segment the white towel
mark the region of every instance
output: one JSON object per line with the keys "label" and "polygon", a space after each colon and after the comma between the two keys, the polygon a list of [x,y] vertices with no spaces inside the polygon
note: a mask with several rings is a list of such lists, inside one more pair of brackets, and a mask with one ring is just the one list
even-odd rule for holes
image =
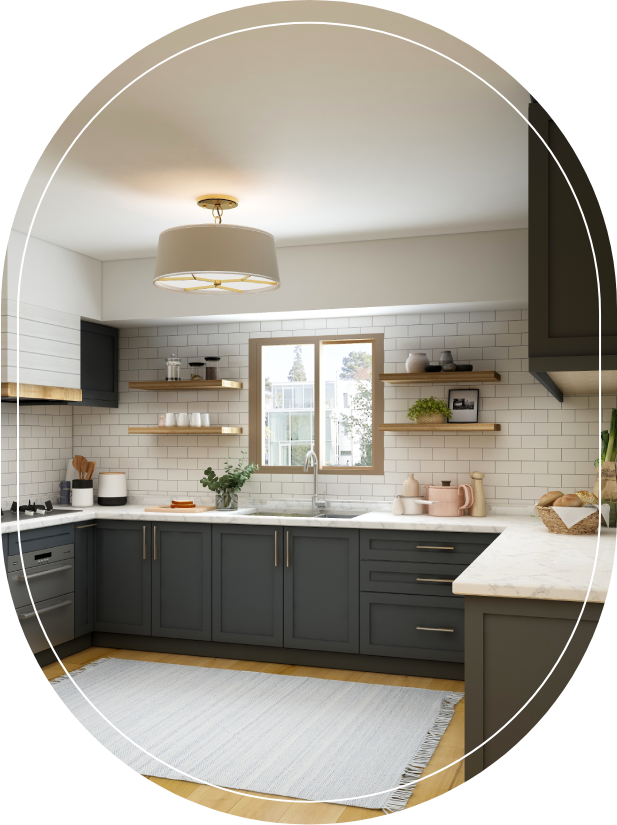
{"label": "white towel", "polygon": [[603,504],[598,509],[598,505],[586,504],[582,507],[552,507],[567,528],[569,529],[582,520],[590,515],[589,509],[596,510],[600,509],[607,526],[609,523],[609,505]]}

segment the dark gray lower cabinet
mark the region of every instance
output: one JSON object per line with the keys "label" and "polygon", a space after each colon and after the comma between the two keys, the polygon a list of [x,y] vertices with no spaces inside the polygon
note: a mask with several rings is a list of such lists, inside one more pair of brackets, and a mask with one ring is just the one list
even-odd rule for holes
{"label": "dark gray lower cabinet", "polygon": [[361,596],[361,639],[360,652],[364,654],[458,662],[464,662],[464,600],[460,597],[407,595],[363,592]]}
{"label": "dark gray lower cabinet", "polygon": [[96,582],[96,603],[94,627],[95,631],[103,631],[144,635],[151,635],[151,523],[123,521],[99,521],[96,530],[95,576]]}
{"label": "dark gray lower cabinet", "polygon": [[359,544],[358,531],[341,529],[301,528],[284,528],[285,545],[284,592],[284,647],[354,653],[359,653]]}
{"label": "dark gray lower cabinet", "polygon": [[244,643],[282,647],[283,643],[283,529],[266,526],[238,525],[227,524],[212,526],[212,641]]}
{"label": "dark gray lower cabinet", "polygon": [[211,550],[209,525],[168,523],[160,522],[152,525],[152,636],[206,640],[211,640]]}
{"label": "dark gray lower cabinet", "polygon": [[74,568],[74,616],[75,638],[94,631],[95,605],[95,571],[96,537],[97,522],[92,522],[75,525]]}

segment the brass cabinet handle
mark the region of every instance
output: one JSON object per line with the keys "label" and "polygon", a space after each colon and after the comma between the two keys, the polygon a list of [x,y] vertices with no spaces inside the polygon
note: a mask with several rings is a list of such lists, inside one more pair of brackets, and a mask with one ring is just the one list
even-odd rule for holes
{"label": "brass cabinet handle", "polygon": [[154,526],[153,529],[153,560],[156,561],[157,559],[157,554],[156,533],[156,526]]}
{"label": "brass cabinet handle", "polygon": [[423,546],[419,545],[415,547],[417,548],[415,549],[425,549],[446,550],[453,550],[456,549],[452,546]]}
{"label": "brass cabinet handle", "polygon": [[93,527],[94,529],[97,525],[96,523],[93,523],[89,524],[83,525],[79,525],[78,524],[77,529],[83,529]]}
{"label": "brass cabinet handle", "polygon": [[416,627],[416,630],[428,631],[445,632],[454,632],[454,628],[448,628],[426,627]]}
{"label": "brass cabinet handle", "polygon": [[289,569],[290,565],[290,560],[289,539],[289,531],[286,531],[286,565]]}
{"label": "brass cabinet handle", "polygon": [[146,527],[144,524],[143,529],[143,560],[147,560],[146,534]]}
{"label": "brass cabinet handle", "polygon": [[426,582],[447,583],[451,583],[455,580],[453,579],[447,579],[425,578],[419,578],[419,577],[415,580],[418,582]]}

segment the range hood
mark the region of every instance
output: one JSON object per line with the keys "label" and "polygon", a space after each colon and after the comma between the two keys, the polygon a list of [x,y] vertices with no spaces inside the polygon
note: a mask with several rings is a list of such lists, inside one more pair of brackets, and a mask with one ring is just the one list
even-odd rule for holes
{"label": "range hood", "polygon": [[31,405],[42,404],[64,404],[82,400],[82,389],[19,383],[9,382],[1,382],[1,398],[2,402],[16,403],[19,395],[19,403]]}

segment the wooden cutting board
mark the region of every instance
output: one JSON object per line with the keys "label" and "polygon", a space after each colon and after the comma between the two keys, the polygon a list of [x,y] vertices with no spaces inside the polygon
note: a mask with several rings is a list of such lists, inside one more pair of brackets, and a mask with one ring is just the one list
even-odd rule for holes
{"label": "wooden cutting board", "polygon": [[144,512],[163,513],[173,513],[175,514],[184,512],[191,513],[198,513],[215,510],[214,506],[179,507],[163,506],[158,507],[146,507]]}

